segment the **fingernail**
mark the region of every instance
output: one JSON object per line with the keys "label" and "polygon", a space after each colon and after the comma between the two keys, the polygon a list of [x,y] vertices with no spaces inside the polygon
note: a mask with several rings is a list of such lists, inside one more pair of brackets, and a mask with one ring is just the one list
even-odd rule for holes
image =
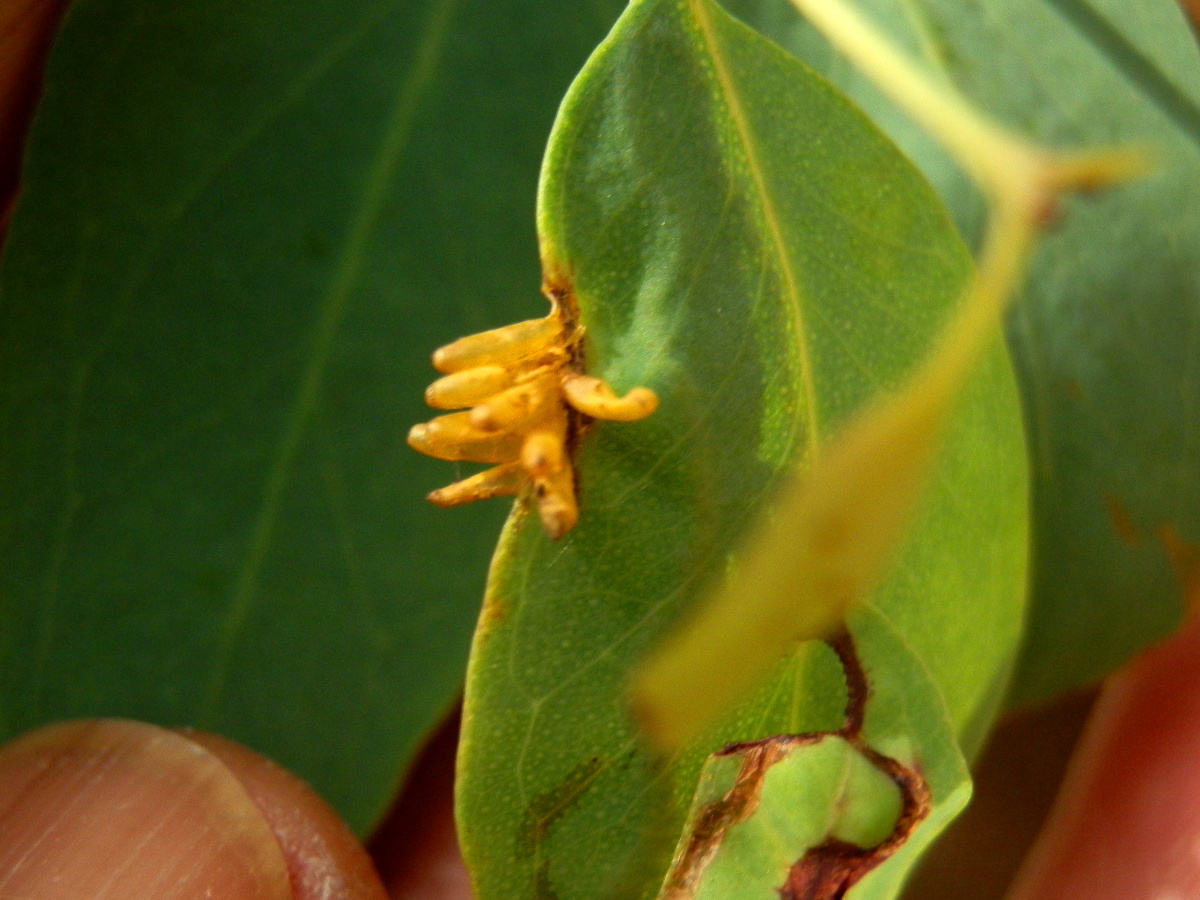
{"label": "fingernail", "polygon": [[203,732],[185,731],[185,736],[215,755],[239,781],[269,824],[285,858],[295,900],[387,900],[384,888],[366,852],[351,830],[315,792],[293,775],[263,756],[224,738]]}
{"label": "fingernail", "polygon": [[180,900],[209,897],[225,900],[291,900],[286,862],[271,827],[239,781],[217,757],[184,736],[149,725],[125,721],[89,721],[58,725],[33,732],[0,751],[0,900],[92,900],[128,898],[143,900]]}

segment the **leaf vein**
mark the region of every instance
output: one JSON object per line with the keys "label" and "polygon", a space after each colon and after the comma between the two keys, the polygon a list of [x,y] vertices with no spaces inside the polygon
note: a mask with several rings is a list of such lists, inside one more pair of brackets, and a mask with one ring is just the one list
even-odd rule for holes
{"label": "leaf vein", "polygon": [[751,128],[726,60],[720,50],[705,0],[688,0],[712,64],[715,77],[735,129],[755,191],[773,252],[777,260],[796,338],[801,379],[806,403],[805,420],[808,448],[815,450],[819,436],[818,410],[811,357],[807,343],[798,279],[787,249],[779,216],[769,192]]}

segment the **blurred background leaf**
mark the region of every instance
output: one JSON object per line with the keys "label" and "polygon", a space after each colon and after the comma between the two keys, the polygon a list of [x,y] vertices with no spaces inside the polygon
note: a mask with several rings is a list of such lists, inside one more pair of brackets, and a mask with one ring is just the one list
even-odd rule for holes
{"label": "blurred background leaf", "polygon": [[418,456],[402,444],[407,426],[426,416],[421,398],[432,348],[461,334],[544,313],[532,216],[538,166],[555,109],[570,79],[620,10],[619,0],[566,4],[528,0],[268,0],[255,4],[80,0],[70,10],[52,53],[0,274],[0,740],[52,719],[113,714],[217,730],[265,752],[310,781],[361,831],[378,819],[421,737],[454,701],[504,503],[443,512],[424,504],[423,493],[453,478],[453,467]]}
{"label": "blurred background leaf", "polygon": [[[597,896],[630,871],[629,895],[656,895],[706,759],[728,742],[840,727],[846,697],[838,659],[823,643],[804,644],[760,693],[699,742],[667,762],[645,752],[623,702],[628,673],[680,614],[735,562],[738,544],[768,508],[778,481],[866,401],[908,374],[960,294],[971,260],[933,191],[888,140],[824,80],[704,0],[638,0],[571,88],[550,142],[539,208],[539,226],[552,276],[568,281],[580,308],[588,370],[623,390],[646,383],[662,398],[657,413],[633,424],[593,423],[577,451],[581,517],[576,529],[555,544],[519,505],[497,553],[468,677],[458,797],[460,829],[480,900]],[[1027,512],[1025,455],[1015,383],[998,337],[963,397],[913,533],[888,580],[850,621],[876,692],[867,710],[867,738],[890,754],[928,767],[936,811],[908,853],[871,875],[866,897],[892,897],[918,849],[965,804],[970,785],[962,757],[974,755],[1003,696],[1023,624]],[[832,811],[793,806],[795,834],[818,834]],[[665,834],[666,850],[643,861],[646,831]],[[805,760],[806,777],[826,778],[825,764]]]}
{"label": "blurred background leaf", "polygon": [[[1121,190],[1070,202],[1038,251],[1024,297],[1010,317],[1009,336],[1024,400],[1033,481],[1033,596],[1024,650],[1009,702],[1025,704],[1095,680],[1174,627],[1182,606],[1177,567],[1200,541],[1200,59],[1194,35],[1176,0],[862,0],[861,5],[913,54],[999,119],[1053,147],[1136,145],[1150,148],[1156,173]],[[932,180],[968,240],[976,240],[982,221],[982,200],[933,142],[883,99],[802,20],[786,0],[729,0],[730,9],[824,73],[866,108]]]}

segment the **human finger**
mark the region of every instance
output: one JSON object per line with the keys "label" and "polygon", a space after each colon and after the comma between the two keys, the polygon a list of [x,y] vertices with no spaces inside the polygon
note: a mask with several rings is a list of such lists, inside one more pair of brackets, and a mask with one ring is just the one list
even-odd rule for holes
{"label": "human finger", "polygon": [[1010,900],[1180,900],[1200,896],[1200,716],[1200,617],[1194,616],[1174,638],[1147,651],[1107,681],[1094,708],[1053,809],[1009,896]]}
{"label": "human finger", "polygon": [[137,722],[104,720],[64,723],[35,731],[0,750],[0,900],[96,900],[117,897],[169,900],[217,897],[227,900],[383,900],[383,892],[362,851],[335,816],[298,781],[245,749],[208,736],[175,732]]}

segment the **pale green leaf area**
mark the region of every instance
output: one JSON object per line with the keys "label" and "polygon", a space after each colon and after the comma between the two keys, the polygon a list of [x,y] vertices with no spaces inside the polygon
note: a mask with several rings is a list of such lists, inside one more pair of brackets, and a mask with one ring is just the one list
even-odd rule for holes
{"label": "pale green leaf area", "polygon": [[[684,609],[736,563],[736,549],[794,459],[805,459],[865,401],[909,373],[961,292],[971,261],[930,188],[878,130],[814,74],[704,1],[636,0],[586,67],[560,110],[543,172],[538,221],[548,271],[572,284],[584,328],[587,368],[622,391],[645,383],[662,399],[655,415],[634,424],[596,423],[576,448],[582,518],[573,532],[552,544],[522,502],[507,525],[493,567],[469,673],[457,804],[463,845],[480,899],[597,898],[622,879],[643,897],[657,893],[707,756],[729,742],[839,727],[846,693],[837,659],[824,645],[806,645],[716,731],[675,759],[658,762],[642,750],[623,701],[628,673]],[[961,756],[973,753],[1002,697],[1022,625],[1027,521],[1025,456],[1015,384],[998,340],[964,393],[913,531],[891,576],[851,622],[875,692],[866,712],[871,746],[920,765],[934,790],[935,812],[909,845],[922,845],[964,804],[969,788]],[[859,887],[860,896],[891,897],[912,857],[905,851]],[[796,829],[828,820],[827,809],[796,810]]]}
{"label": "pale green leaf area", "polygon": [[[701,900],[744,897],[772,897],[802,852],[832,837],[869,848],[878,845],[890,832],[899,810],[899,793],[895,786],[841,739],[829,737],[817,745],[796,750],[766,773],[760,806],[748,820],[732,827],[705,872],[695,896]],[[893,858],[872,873],[850,894],[856,900],[896,897],[907,871],[937,834],[967,803],[971,790],[970,777],[936,689],[922,665],[878,611],[867,607],[855,615],[854,625],[860,652],[874,661],[869,673],[874,691],[864,730],[869,744],[908,765],[918,765],[931,788],[934,809]],[[731,756],[710,759],[702,771],[692,810],[728,790]]]}
{"label": "pale green leaf area", "polygon": [[[829,836],[869,848],[885,839],[900,811],[900,790],[842,739],[831,736],[814,745],[796,748],[769,769],[763,779],[761,804],[748,819],[732,826],[706,869],[694,896],[699,900],[744,896],[767,897],[785,881],[789,870],[797,858],[797,848],[815,847]],[[701,775],[699,791],[720,795],[733,787],[739,757],[721,757],[708,763]],[[817,815],[797,815],[797,810],[814,811]]]}
{"label": "pale green leaf area", "polygon": [[[1175,0],[866,0],[863,7],[908,49],[983,108],[1046,144],[1063,147],[1137,145],[1149,148],[1155,169],[1149,177],[1103,195],[1071,201],[1040,244],[1023,298],[1010,318],[1008,335],[1022,389],[1031,452],[1033,555],[1031,612],[1025,648],[1016,672],[1010,702],[1027,702],[1094,680],[1173,627],[1180,613],[1180,586],[1163,539],[1200,543],[1200,61],[1194,34]],[[934,143],[881,98],[795,14],[787,0],[731,0],[731,9],[822,71],[862,104],[928,175],[966,234],[977,234],[983,203]]]}
{"label": "pale green leaf area", "polygon": [[82,0],[72,6],[53,52],[0,274],[0,740],[49,720],[112,714],[216,730],[266,753],[310,782],[359,830],[382,813],[413,750],[458,692],[487,564],[506,507],[497,503],[446,512],[423,503],[424,493],[460,475],[454,466],[421,457],[403,445],[408,426],[427,416],[422,400],[432,348],[469,332],[544,313],[533,218],[538,165],[561,93],[619,12],[618,0],[573,4],[519,0],[268,0],[251,4]]}

